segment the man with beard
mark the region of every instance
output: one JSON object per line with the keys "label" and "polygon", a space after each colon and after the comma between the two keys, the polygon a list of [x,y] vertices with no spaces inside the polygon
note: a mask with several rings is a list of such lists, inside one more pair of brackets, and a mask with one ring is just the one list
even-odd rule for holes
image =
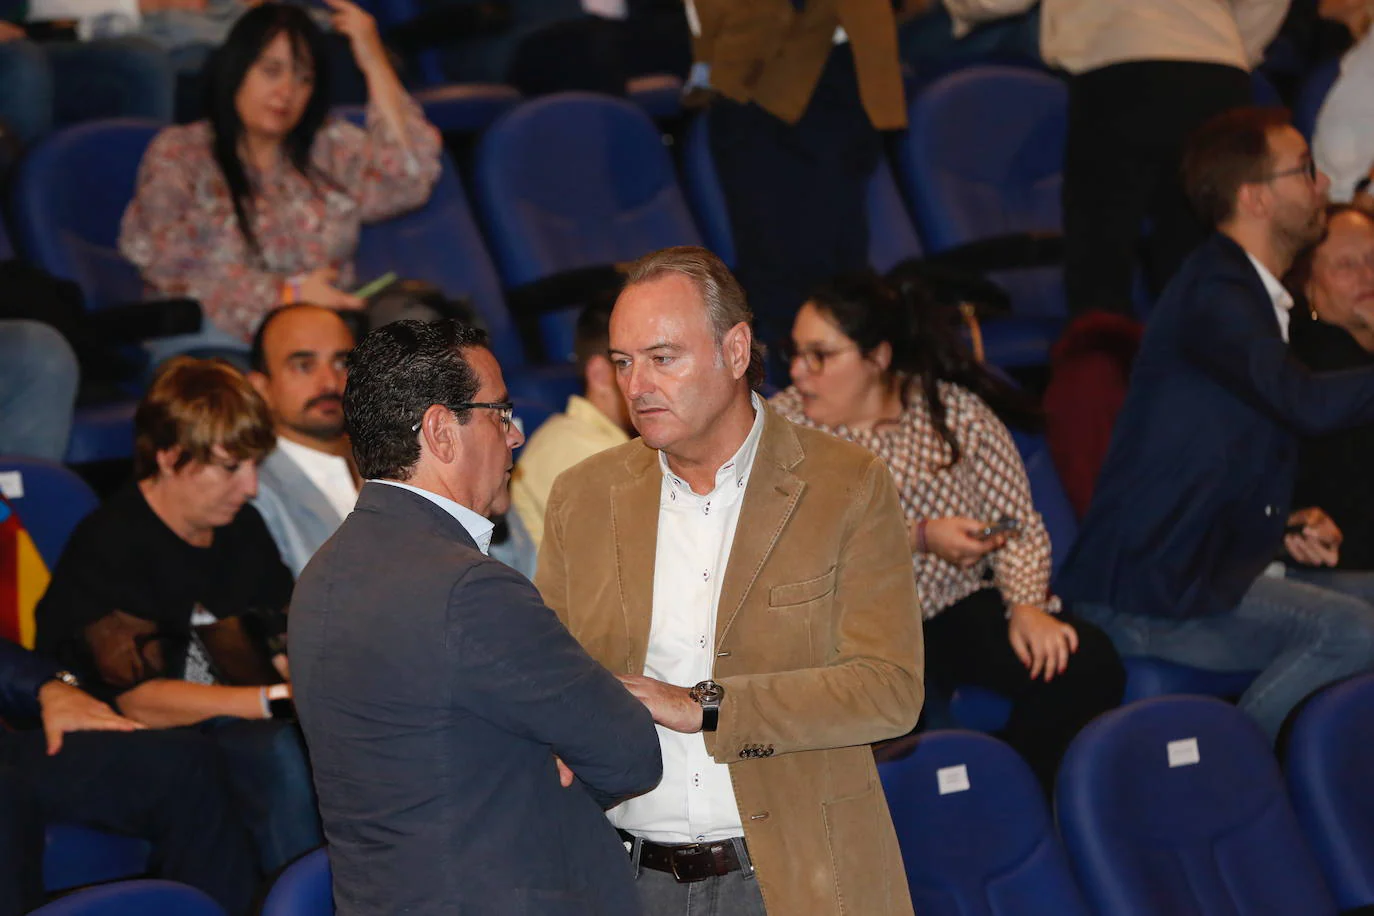
{"label": "man with beard", "polygon": [[258,494],[254,504],[266,523],[284,560],[297,578],[312,555],[338,527],[354,506],[361,482],[352,463],[349,444],[344,432],[342,396],[347,375],[347,359],[355,344],[354,336],[335,310],[311,305],[293,305],[274,310],[263,319],[252,342],[250,380],[271,409],[278,444],[259,467]]}
{"label": "man with beard", "polygon": [[1151,656],[1207,670],[1261,672],[1239,703],[1273,738],[1292,708],[1314,689],[1374,665],[1374,605],[1333,591],[1265,573],[1280,551],[1331,552],[1340,534],[1323,512],[1290,512],[1300,438],[1374,421],[1374,368],[1335,374],[1312,373],[1289,354],[1288,329],[1292,300],[1279,281],[1299,252],[1321,239],[1329,180],[1316,170],[1306,143],[1281,110],[1245,108],[1218,115],[1195,133],[1184,156],[1183,180],[1193,207],[1216,232],[1195,251],[1169,284],[1150,319],[1133,371],[1130,388],[1082,530],[1061,574],[1057,589],[1079,614],[1107,631],[1122,656]]}

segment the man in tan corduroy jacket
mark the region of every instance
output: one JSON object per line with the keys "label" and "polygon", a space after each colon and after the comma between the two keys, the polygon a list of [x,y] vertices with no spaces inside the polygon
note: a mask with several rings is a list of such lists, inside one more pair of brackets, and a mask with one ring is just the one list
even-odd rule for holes
{"label": "man in tan corduroy jacket", "polygon": [[678,248],[650,254],[633,265],[611,320],[611,357],[641,438],[593,457],[560,476],[550,497],[536,582],[546,602],[593,657],[615,673],[655,716],[666,769],[659,787],[608,812],[632,855],[646,916],[685,916],[696,912],[751,916],[910,916],[912,910],[901,857],[869,744],[913,729],[923,701],[921,624],[906,529],[891,476],[883,463],[861,447],[787,423],[750,391],[761,370],[742,291],[719,259],[700,248]]}

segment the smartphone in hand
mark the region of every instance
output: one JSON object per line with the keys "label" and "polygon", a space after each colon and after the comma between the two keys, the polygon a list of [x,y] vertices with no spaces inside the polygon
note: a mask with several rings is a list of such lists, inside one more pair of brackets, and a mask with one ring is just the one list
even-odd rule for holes
{"label": "smartphone in hand", "polygon": [[1018,532],[1021,524],[1019,520],[1008,516],[1002,516],[999,520],[984,526],[978,533],[979,540],[987,540],[1000,534]]}

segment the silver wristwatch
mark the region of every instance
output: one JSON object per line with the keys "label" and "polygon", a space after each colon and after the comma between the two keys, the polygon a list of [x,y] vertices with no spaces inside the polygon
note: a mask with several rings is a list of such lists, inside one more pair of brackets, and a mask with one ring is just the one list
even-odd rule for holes
{"label": "silver wristwatch", "polygon": [[716,731],[718,724],[720,706],[726,691],[720,684],[708,679],[697,684],[689,690],[689,697],[701,705],[703,712],[702,731]]}

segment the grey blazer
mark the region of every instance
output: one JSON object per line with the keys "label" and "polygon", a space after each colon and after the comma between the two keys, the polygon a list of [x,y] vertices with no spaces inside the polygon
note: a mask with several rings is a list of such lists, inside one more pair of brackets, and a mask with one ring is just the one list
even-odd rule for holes
{"label": "grey blazer", "polygon": [[293,576],[298,578],[306,564],[323,543],[334,533],[343,519],[325,496],[294,461],[279,449],[274,449],[262,463],[258,472],[258,495],[252,502],[266,524],[284,561],[291,570]]}
{"label": "grey blazer", "polygon": [[[338,916],[462,914],[466,916],[616,916],[640,912],[630,863],[602,809],[655,786],[662,775],[659,743],[650,716],[613,676],[589,657],[540,599],[532,584],[506,565],[482,555],[459,521],[419,495],[380,483],[365,484],[356,508],[306,566],[295,592],[289,619],[295,703],[309,747],[333,873]],[[579,776],[570,789],[559,785],[555,754]]]}

